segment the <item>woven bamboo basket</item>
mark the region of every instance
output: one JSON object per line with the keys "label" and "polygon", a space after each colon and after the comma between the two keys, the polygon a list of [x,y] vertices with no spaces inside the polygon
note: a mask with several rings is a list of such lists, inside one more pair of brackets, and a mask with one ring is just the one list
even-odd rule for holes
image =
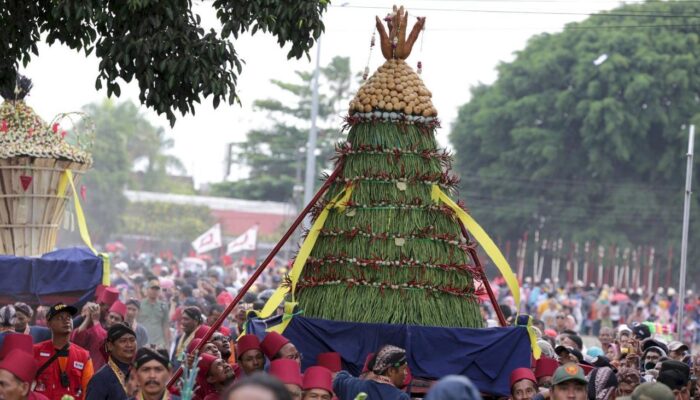
{"label": "woven bamboo basket", "polygon": [[38,256],[54,249],[58,232],[66,212],[67,205],[72,195],[65,171],[72,170],[76,186],[80,178],[90,168],[91,160],[86,144],[89,134],[84,134],[86,123],[73,124],[71,132],[61,129],[61,122],[72,114],[62,114],[53,120],[51,124],[46,124],[23,100],[32,84],[25,78],[20,78],[13,93],[1,92],[6,101],[0,106],[0,254],[9,254],[19,256]]}

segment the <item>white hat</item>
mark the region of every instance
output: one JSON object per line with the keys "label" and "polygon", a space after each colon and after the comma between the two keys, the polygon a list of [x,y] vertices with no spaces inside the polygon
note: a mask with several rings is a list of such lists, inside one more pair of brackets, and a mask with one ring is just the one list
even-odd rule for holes
{"label": "white hat", "polygon": [[121,272],[126,272],[128,269],[128,264],[122,261],[123,262],[119,262],[114,265],[114,268]]}
{"label": "white hat", "polygon": [[667,291],[667,294],[668,296],[672,296],[676,295],[676,292],[674,288],[673,287],[669,287]]}

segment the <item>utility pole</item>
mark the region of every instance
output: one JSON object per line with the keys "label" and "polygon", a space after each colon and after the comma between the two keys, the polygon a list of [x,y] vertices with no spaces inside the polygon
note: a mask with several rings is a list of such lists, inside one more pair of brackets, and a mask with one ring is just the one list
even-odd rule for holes
{"label": "utility pole", "polygon": [[306,165],[304,193],[304,204],[308,204],[311,200],[314,194],[314,182],[316,178],[315,166],[316,162],[316,146],[318,130],[317,129],[317,121],[319,104],[318,85],[320,70],[321,41],[320,37],[316,43],[317,50],[316,55],[316,64],[312,81],[312,93],[311,116],[311,127],[307,144]]}
{"label": "utility pole", "polygon": [[695,128],[694,125],[690,125],[688,144],[685,192],[685,196],[683,216],[682,239],[681,250],[679,289],[679,302],[677,326],[678,326],[678,340],[683,342],[683,326],[684,308],[687,267],[687,254],[689,219],[691,195],[694,143]]}

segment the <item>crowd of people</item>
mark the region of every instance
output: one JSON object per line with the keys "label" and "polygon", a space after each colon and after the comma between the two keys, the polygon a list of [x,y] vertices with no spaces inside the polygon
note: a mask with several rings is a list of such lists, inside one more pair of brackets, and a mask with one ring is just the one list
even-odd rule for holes
{"label": "crowd of people", "polygon": [[[7,304],[0,308],[0,400],[33,399],[65,400],[69,398],[93,400],[112,399],[160,400],[182,398],[199,400],[336,399],[411,399],[411,378],[406,350],[386,344],[367,356],[362,375],[354,376],[345,370],[339,353],[321,353],[302,374],[301,363],[304,356],[289,339],[273,331],[260,338],[244,331],[248,311],[261,309],[286,272],[284,265],[266,271],[215,333],[208,332],[250,275],[253,269],[213,267],[196,271],[184,264],[140,257],[114,263],[111,286],[98,286],[94,296],[79,309],[67,304],[33,308],[24,303]],[[511,399],[610,399],[628,397],[635,399],[700,399],[700,354],[692,351],[697,342],[698,298],[691,292],[682,306],[672,290],[645,295],[635,290],[625,293],[606,287],[598,288],[580,283],[560,288],[547,281],[537,285],[525,280],[522,290],[522,310],[516,310],[512,298],[503,286],[494,285],[500,306],[496,311],[485,301],[482,308],[485,325],[498,326],[499,313],[510,322],[518,312],[533,315],[533,331],[542,355],[528,367],[510,371]],[[466,376],[447,376],[432,384],[424,398],[437,400],[490,398],[489,394],[479,392]],[[681,305],[685,312],[683,341],[673,340],[674,326]],[[168,384],[180,367],[193,372],[168,388]]]}

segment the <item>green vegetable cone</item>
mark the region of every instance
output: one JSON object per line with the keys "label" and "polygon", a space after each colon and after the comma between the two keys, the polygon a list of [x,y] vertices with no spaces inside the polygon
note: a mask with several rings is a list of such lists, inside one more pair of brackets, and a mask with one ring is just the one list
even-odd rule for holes
{"label": "green vegetable cone", "polygon": [[[343,170],[326,194],[322,206],[351,189],[349,199],[331,208],[296,286],[297,297],[305,316],[333,320],[372,323],[408,324],[449,327],[483,327],[473,280],[474,262],[469,257],[459,223],[452,210],[432,198],[434,184],[449,194],[458,180],[448,174],[451,158],[446,152],[437,148],[435,129],[440,125],[430,96],[420,77],[404,62],[425,21],[421,18],[407,39],[404,9],[394,9],[393,28],[388,34],[378,22],[382,51],[387,61],[364,84],[351,104],[346,126],[349,130],[347,142],[337,147],[337,158]],[[317,207],[316,217],[323,207]]]}

